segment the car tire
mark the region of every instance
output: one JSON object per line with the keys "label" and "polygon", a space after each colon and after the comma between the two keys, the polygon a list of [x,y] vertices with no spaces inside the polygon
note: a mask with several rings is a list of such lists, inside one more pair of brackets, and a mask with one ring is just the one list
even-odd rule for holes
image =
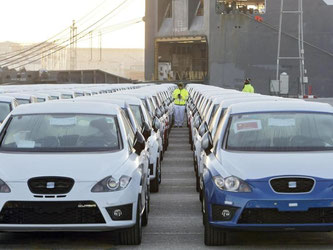
{"label": "car tire", "polygon": [[148,221],[149,207],[148,208],[149,204],[149,202],[150,201],[146,200],[145,208],[142,216],[142,226],[144,226],[144,227],[148,225]]}
{"label": "car tire", "polygon": [[158,181],[160,185],[162,181],[162,172],[161,168],[162,168],[161,162],[158,158],[157,163],[158,161],[158,167],[157,165],[158,169]]}
{"label": "car tire", "polygon": [[160,175],[160,170],[159,163],[160,165],[160,160],[157,160],[156,173],[156,175],[154,179],[150,181],[150,192],[155,193],[156,193],[159,191],[159,187],[160,181],[159,181],[161,174]]}
{"label": "car tire", "polygon": [[140,215],[141,206],[139,201],[138,199],[137,213],[136,220],[136,224],[131,228],[119,232],[119,238],[120,244],[125,245],[139,245],[141,244],[142,236],[142,219]]}
{"label": "car tire", "polygon": [[160,153],[160,158],[162,162],[164,158],[163,155],[163,149]]}
{"label": "car tire", "polygon": [[207,203],[206,205],[205,199],[203,199],[204,201],[203,203],[205,207],[205,210],[203,215],[204,233],[204,242],[206,246],[222,246],[226,244],[226,232],[223,231],[210,225],[208,218]]}
{"label": "car tire", "polygon": [[195,173],[196,177],[196,191],[199,192],[200,192],[200,180],[197,173]]}

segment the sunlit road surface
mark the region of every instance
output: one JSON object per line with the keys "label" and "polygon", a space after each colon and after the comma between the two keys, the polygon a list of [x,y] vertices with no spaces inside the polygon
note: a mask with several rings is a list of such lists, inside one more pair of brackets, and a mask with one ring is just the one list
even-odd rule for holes
{"label": "sunlit road surface", "polygon": [[152,194],[151,209],[148,226],[143,230],[143,243],[139,246],[118,246],[114,234],[110,233],[4,233],[0,234],[0,249],[155,249],[243,249],[333,249],[333,233],[301,233],[289,232],[273,233],[267,232],[235,233],[229,234],[228,245],[224,247],[205,247],[204,242],[202,219],[200,207],[199,197],[195,190],[195,183],[192,154],[188,140],[188,132],[187,128],[174,128],[171,133],[170,138],[170,145],[162,164],[162,183],[160,187],[160,192],[156,194]]}

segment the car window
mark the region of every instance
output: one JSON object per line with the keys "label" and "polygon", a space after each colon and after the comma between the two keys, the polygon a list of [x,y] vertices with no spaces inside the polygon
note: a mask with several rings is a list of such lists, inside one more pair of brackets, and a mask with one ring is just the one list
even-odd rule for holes
{"label": "car window", "polygon": [[44,98],[37,98],[37,102],[40,103],[45,102],[47,100]]}
{"label": "car window", "polygon": [[144,119],[142,111],[140,106],[138,105],[130,105],[130,107],[135,117],[135,118],[139,124],[141,128],[143,127]]}
{"label": "car window", "polygon": [[62,94],[61,97],[62,95],[62,99],[73,99],[73,95],[69,94]]}
{"label": "car window", "polygon": [[28,104],[30,103],[30,100],[28,99],[24,99],[16,98],[17,101],[19,105]]}
{"label": "car window", "polygon": [[143,105],[141,106],[143,110],[144,113],[145,111],[146,116],[148,120],[149,121],[147,121],[150,126],[152,126],[152,121],[153,119],[150,114],[147,108]]}
{"label": "car window", "polygon": [[75,152],[111,151],[121,149],[118,123],[116,117],[112,116],[96,115],[59,114],[41,114],[39,115],[21,115],[12,117],[11,121],[5,131],[3,131],[0,149],[8,151],[51,152]]}
{"label": "car window", "polygon": [[124,122],[125,132],[126,130],[126,135],[128,142],[130,148],[133,149],[135,137],[135,134],[130,122],[127,116],[126,115],[126,114],[122,109],[121,114]]}
{"label": "car window", "polygon": [[7,116],[11,111],[10,103],[0,102],[0,123],[2,123]]}
{"label": "car window", "polygon": [[251,151],[316,151],[333,150],[333,114],[311,113],[283,112],[276,112],[274,113],[262,113],[240,114],[231,116],[231,121],[228,130],[228,135],[226,141],[226,150]]}

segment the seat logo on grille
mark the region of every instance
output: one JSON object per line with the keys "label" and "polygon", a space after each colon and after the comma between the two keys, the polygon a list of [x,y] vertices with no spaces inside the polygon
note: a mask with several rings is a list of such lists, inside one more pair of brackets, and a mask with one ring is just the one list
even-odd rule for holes
{"label": "seat logo on grille", "polygon": [[46,188],[49,189],[54,189],[55,187],[55,182],[47,182],[46,184]]}
{"label": "seat logo on grille", "polygon": [[293,189],[297,188],[297,182],[295,181],[291,181],[288,183],[288,187],[291,189]]}

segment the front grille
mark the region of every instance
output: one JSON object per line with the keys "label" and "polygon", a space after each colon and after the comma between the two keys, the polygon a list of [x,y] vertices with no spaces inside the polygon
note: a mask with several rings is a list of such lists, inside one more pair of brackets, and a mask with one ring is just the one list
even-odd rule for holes
{"label": "front grille", "polygon": [[311,208],[307,211],[278,211],[278,209],[244,209],[238,221],[239,224],[310,224],[333,223],[333,208]]}
{"label": "front grille", "polygon": [[15,201],[11,201],[6,203],[0,213],[0,224],[99,224],[106,223],[97,205],[92,201],[82,201],[60,202],[37,202]]}
{"label": "front grille", "polygon": [[62,177],[36,177],[38,178],[33,178],[28,181],[28,186],[31,192],[35,194],[65,194],[69,193],[72,188],[74,184],[74,180],[70,178]]}
{"label": "front grille", "polygon": [[313,188],[314,184],[314,180],[313,179],[305,178],[279,178],[277,179],[272,179],[270,182],[272,188],[275,192],[282,193],[305,193],[310,192]]}

